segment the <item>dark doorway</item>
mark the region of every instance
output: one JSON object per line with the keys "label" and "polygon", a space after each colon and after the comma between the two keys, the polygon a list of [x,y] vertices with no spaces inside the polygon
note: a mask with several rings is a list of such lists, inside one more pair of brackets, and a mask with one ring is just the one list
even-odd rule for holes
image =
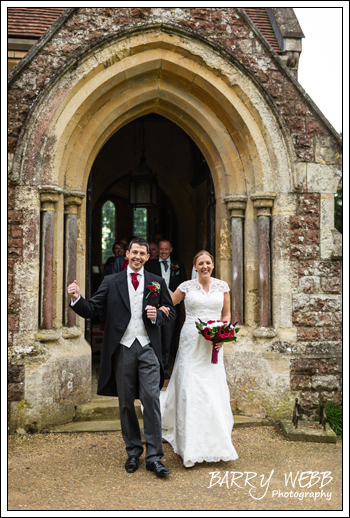
{"label": "dark doorway", "polygon": [[[112,256],[111,244],[121,238],[128,240],[140,230],[149,242],[154,234],[160,234],[171,241],[174,249],[173,255],[185,264],[188,279],[191,278],[193,256],[200,249],[208,249],[215,257],[215,198],[214,187],[209,168],[203,155],[191,138],[178,126],[164,117],[152,113],[129,123],[112,136],[101,149],[93,165],[89,178],[87,204],[87,294],[92,295],[98,289],[107,255]],[[142,126],[144,130],[145,155],[148,165],[157,177],[158,186],[157,207],[148,208],[143,214],[143,228],[135,223],[135,210],[129,204],[128,176],[140,162],[142,142]],[[98,350],[103,334],[99,328],[99,322],[97,318],[92,323],[86,322],[86,339],[93,345],[93,351]],[[103,239],[107,220],[111,228],[108,236],[110,249],[106,250],[106,243]],[[109,210],[107,219],[103,220],[104,207]]]}

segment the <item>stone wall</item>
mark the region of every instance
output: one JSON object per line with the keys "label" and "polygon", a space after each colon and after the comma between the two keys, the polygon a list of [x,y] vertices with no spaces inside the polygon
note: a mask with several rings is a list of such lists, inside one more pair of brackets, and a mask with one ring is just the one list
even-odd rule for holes
{"label": "stone wall", "polygon": [[293,323],[298,331],[298,341],[332,341],[341,339],[341,324],[342,320],[341,305],[341,266],[340,261],[322,260],[320,252],[320,194],[303,194],[298,196],[298,202],[297,215],[290,220],[291,228],[291,246],[290,250],[291,260],[298,262],[298,293],[293,295]]}
{"label": "stone wall", "polygon": [[291,390],[300,392],[300,400],[305,408],[313,408],[318,405],[321,397],[328,401],[342,402],[342,362],[341,358],[330,358],[307,358],[293,359],[291,362]]}
{"label": "stone wall", "polygon": [[13,365],[9,364],[8,369],[8,401],[21,401],[24,397],[24,390],[25,370],[23,365]]}
{"label": "stone wall", "polygon": [[290,252],[292,261],[296,263],[298,274],[298,290],[293,296],[293,324],[296,328],[298,341],[307,345],[308,356],[291,360],[291,389],[300,392],[303,403],[305,407],[317,405],[320,397],[330,400],[341,401],[342,395],[341,383],[342,363],[341,357],[336,357],[336,343],[342,340],[341,261],[321,258],[320,238],[321,218],[321,194],[317,193],[298,194],[297,211],[296,216],[290,217],[291,243]]}
{"label": "stone wall", "polygon": [[12,346],[13,333],[19,330],[20,295],[14,293],[14,264],[18,261],[20,261],[23,254],[23,232],[22,228],[23,222],[23,210],[15,210],[15,188],[9,184],[8,189],[8,345]]}

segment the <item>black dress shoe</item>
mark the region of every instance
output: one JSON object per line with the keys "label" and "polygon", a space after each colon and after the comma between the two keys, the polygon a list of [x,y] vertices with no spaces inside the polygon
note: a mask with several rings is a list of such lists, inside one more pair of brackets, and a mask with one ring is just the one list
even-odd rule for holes
{"label": "black dress shoe", "polygon": [[156,461],[151,463],[146,464],[146,468],[147,470],[155,472],[155,474],[159,477],[163,478],[171,473],[170,472],[160,461]]}
{"label": "black dress shoe", "polygon": [[138,469],[138,465],[139,459],[137,456],[129,456],[129,457],[125,464],[125,469],[128,473],[132,473],[136,471]]}

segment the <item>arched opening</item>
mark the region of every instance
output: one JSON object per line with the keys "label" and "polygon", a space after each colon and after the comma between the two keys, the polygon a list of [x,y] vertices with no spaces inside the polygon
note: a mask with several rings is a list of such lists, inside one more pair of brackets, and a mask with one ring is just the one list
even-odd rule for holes
{"label": "arched opening", "polygon": [[[111,136],[99,152],[91,168],[89,184],[91,204],[88,208],[87,221],[91,221],[91,225],[87,227],[87,286],[91,286],[91,294],[95,293],[99,287],[106,263],[113,255],[112,248],[114,242],[123,239],[130,240],[133,235],[145,237],[150,243],[155,235],[160,235],[171,241],[174,250],[172,256],[185,264],[187,277],[191,279],[192,265],[192,258],[199,249],[207,248],[215,255],[215,195],[209,167],[202,153],[192,139],[178,125],[161,115],[151,113],[131,121]],[[140,161],[142,132],[144,132],[145,154],[148,165],[156,176],[158,185],[157,206],[136,210],[129,204],[129,173],[134,170]],[[97,362],[102,340],[103,326],[97,317],[86,326],[86,337],[91,346]],[[109,249],[104,250],[108,241]]]}

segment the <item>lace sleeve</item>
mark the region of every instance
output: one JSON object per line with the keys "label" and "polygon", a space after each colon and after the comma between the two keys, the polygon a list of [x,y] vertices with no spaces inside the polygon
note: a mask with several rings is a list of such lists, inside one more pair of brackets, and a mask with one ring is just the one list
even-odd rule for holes
{"label": "lace sleeve", "polygon": [[188,291],[188,281],[185,281],[179,285],[178,288],[181,292],[186,294]]}
{"label": "lace sleeve", "polygon": [[223,282],[223,292],[225,293],[230,291],[230,289],[228,285],[225,281],[221,281]]}

